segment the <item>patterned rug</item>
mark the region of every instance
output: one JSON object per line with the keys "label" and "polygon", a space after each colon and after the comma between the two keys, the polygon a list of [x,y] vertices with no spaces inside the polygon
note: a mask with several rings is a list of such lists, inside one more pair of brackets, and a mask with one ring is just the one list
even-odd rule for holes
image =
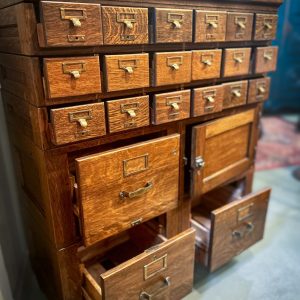
{"label": "patterned rug", "polygon": [[256,170],[264,170],[271,169],[288,166],[300,165],[300,133],[295,131],[296,124],[285,120],[279,117],[263,117],[262,120],[262,135],[258,143],[256,158]]}

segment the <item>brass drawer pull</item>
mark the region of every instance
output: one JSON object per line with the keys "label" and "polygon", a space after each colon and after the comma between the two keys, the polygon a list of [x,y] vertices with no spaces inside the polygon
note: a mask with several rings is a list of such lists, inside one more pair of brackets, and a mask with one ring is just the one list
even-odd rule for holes
{"label": "brass drawer pull", "polygon": [[126,28],[131,29],[133,28],[133,23],[137,22],[136,21],[136,14],[134,13],[117,13],[117,21],[118,23],[122,23],[124,24]]}
{"label": "brass drawer pull", "polygon": [[270,21],[265,21],[264,23],[264,27],[269,30],[271,30],[273,27]]}
{"label": "brass drawer pull", "polygon": [[210,103],[214,103],[215,101],[214,97],[212,96],[206,96],[206,100]]}
{"label": "brass drawer pull", "polygon": [[237,89],[233,89],[232,92],[232,94],[236,97],[241,97],[241,91]]}
{"label": "brass drawer pull", "polygon": [[87,120],[91,120],[92,118],[92,111],[90,110],[81,110],[83,111],[73,112],[69,113],[69,121],[72,122],[77,122],[82,128],[86,128],[88,125],[88,124]]}
{"label": "brass drawer pull", "polygon": [[[82,25],[80,20],[83,20],[87,18],[87,14],[85,9],[75,8],[60,8],[61,18],[63,20],[69,20],[74,27],[81,27],[81,25]],[[68,10],[70,12],[75,12],[73,11],[80,12],[81,12],[81,16],[75,15],[67,15]]]}
{"label": "brass drawer pull", "polygon": [[214,28],[212,29],[217,29],[218,27],[219,19],[219,15],[208,15],[210,14],[206,15],[206,24],[208,24],[208,26]]}
{"label": "brass drawer pull", "polygon": [[130,74],[134,73],[133,72],[133,68],[129,66],[125,67],[124,66],[124,70]]}
{"label": "brass drawer pull", "polygon": [[208,23],[211,27],[215,29],[218,28],[218,23],[214,21],[209,21]]}
{"label": "brass drawer pull", "polygon": [[63,73],[65,74],[69,74],[74,79],[79,79],[81,75],[81,73],[86,71],[86,63],[84,62],[75,62],[73,63],[63,63],[62,65]]}
{"label": "brass drawer pull", "polygon": [[185,15],[181,14],[168,13],[167,22],[168,20],[168,22],[173,24],[173,28],[178,29],[180,29],[182,26],[184,16]]}
{"label": "brass drawer pull", "polygon": [[255,226],[252,222],[248,222],[246,225],[246,228],[248,232],[252,232],[254,230]]}
{"label": "brass drawer pull", "polygon": [[121,104],[120,108],[121,112],[121,113],[125,113],[129,115],[132,118],[136,117],[136,113],[139,109],[139,103],[137,102],[133,102],[135,103]]}
{"label": "brass drawer pull", "polygon": [[172,68],[172,69],[176,71],[179,70],[180,67],[183,63],[183,58],[182,56],[179,56],[175,57],[168,57],[167,60],[167,65]]}
{"label": "brass drawer pull", "polygon": [[264,86],[260,86],[259,85],[258,90],[260,94],[264,94],[266,91],[266,90]]}
{"label": "brass drawer pull", "polygon": [[243,61],[243,57],[240,57],[236,56],[235,58],[234,56],[234,60],[238,63],[242,63]]}
{"label": "brass drawer pull", "polygon": [[132,192],[128,192],[124,191],[120,192],[120,197],[123,201],[126,197],[127,198],[131,199],[142,195],[146,193],[153,188],[153,186],[152,182],[147,182],[145,186],[136,190]]}
{"label": "brass drawer pull", "polygon": [[271,61],[273,57],[273,52],[269,51],[266,51],[264,54],[264,59]]}
{"label": "brass drawer pull", "polygon": [[169,276],[164,278],[163,279],[163,283],[161,287],[158,290],[151,294],[145,291],[142,291],[140,294],[140,300],[150,300],[154,299],[154,297],[162,292],[162,290],[168,289],[171,284],[171,280]]}
{"label": "brass drawer pull", "polygon": [[236,17],[235,20],[235,24],[241,28],[241,29],[245,29],[246,27],[247,22],[247,18],[245,17]]}
{"label": "brass drawer pull", "polygon": [[245,29],[246,27],[245,23],[241,22],[240,20],[237,24],[241,29]]}
{"label": "brass drawer pull", "polygon": [[137,59],[132,59],[130,60],[119,60],[118,65],[119,63],[119,68],[124,70],[126,73],[131,74],[133,73],[135,68],[137,67],[138,61]]}
{"label": "brass drawer pull", "polygon": [[179,110],[179,106],[178,103],[175,102],[170,104],[172,108],[173,109],[177,111]]}

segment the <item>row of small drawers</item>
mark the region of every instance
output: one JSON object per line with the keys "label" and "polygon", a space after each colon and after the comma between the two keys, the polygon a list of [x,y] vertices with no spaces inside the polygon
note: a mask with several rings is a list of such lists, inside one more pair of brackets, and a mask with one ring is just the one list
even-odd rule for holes
{"label": "row of small drawers", "polygon": [[[185,90],[159,94],[153,96],[151,112],[152,124],[160,124],[203,115],[218,112],[224,109],[249,103],[267,100],[269,95],[270,79],[269,77],[262,78],[242,81],[231,82],[213,86],[197,88],[193,89],[191,98],[191,90]],[[52,128],[52,141],[58,145],[106,135],[105,108],[103,103],[98,103],[75,106],[65,108],[51,109],[50,113]],[[149,104],[149,95],[108,101],[107,100],[106,105],[108,129],[109,133],[113,133],[135,128],[146,126],[150,125]]]}
{"label": "row of small drawers", "polygon": [[[107,92],[124,90],[145,88],[150,86],[150,74],[153,70],[152,86],[160,86],[187,83],[192,81],[217,78],[221,77],[222,61],[222,50],[223,52],[223,77],[230,77],[250,74],[252,70],[251,65],[251,48],[227,48],[229,49],[203,50],[154,53],[152,64],[152,71],[149,67],[149,53],[116,55],[104,55],[104,68],[103,75]],[[92,56],[90,57],[64,58],[48,58],[44,59],[44,73],[47,85],[47,89],[46,93],[48,98],[58,98],[102,93],[100,65],[98,56]],[[255,56],[254,73],[259,74],[274,71],[276,68],[278,47],[259,47],[255,49]]]}
{"label": "row of small drawers", "polygon": [[[256,14],[250,13],[219,11],[195,10],[160,8],[152,8],[154,9],[131,7],[101,6],[100,4],[68,3],[60,2],[42,1],[40,5],[41,15],[41,22],[38,27],[40,47],[61,47],[107,45],[130,44],[145,44],[149,42],[149,22],[153,30],[155,43],[196,42],[245,41],[253,39],[258,40],[271,40],[275,38],[277,26],[277,15],[271,14]],[[196,27],[193,33],[193,23]]]}

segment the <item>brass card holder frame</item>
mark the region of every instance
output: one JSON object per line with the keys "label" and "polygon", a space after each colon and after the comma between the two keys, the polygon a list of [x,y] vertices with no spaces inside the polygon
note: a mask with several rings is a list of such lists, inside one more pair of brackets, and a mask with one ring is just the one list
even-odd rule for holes
{"label": "brass card holder frame", "polygon": [[240,64],[244,62],[245,58],[245,53],[243,52],[234,52],[233,55],[233,59],[235,62]]}
{"label": "brass card holder frame", "polygon": [[243,38],[245,34],[245,30],[247,25],[247,17],[241,16],[236,16],[235,18],[235,22],[234,22],[237,27],[236,34],[235,32],[235,37],[238,39]]}
{"label": "brass card holder frame", "polygon": [[203,91],[203,99],[205,100],[204,107],[205,112],[208,112],[213,110],[215,106],[214,105],[217,92],[216,90],[211,90],[207,91]]}
{"label": "brass card holder frame", "polygon": [[89,120],[93,119],[92,112],[91,110],[80,110],[82,111],[71,112],[67,115],[69,115],[69,122],[77,122],[82,128],[86,128],[88,124],[87,125],[87,120]]}
{"label": "brass card holder frame", "polygon": [[266,82],[257,82],[256,85],[256,97],[261,98],[263,98],[267,90],[267,86]]}
{"label": "brass card holder frame", "polygon": [[[149,169],[149,154],[147,153],[142,155],[127,159],[128,160],[123,160],[122,165],[123,163],[123,176],[125,177],[137,174],[141,172],[143,172]],[[128,169],[128,165],[132,160],[143,159],[144,165],[144,166],[138,169],[129,171]]]}
{"label": "brass card holder frame", "polygon": [[[87,14],[86,9],[82,8],[60,8],[60,13],[62,21],[63,20],[67,20],[71,22],[74,27],[81,27],[81,20],[83,20],[87,19]],[[70,11],[82,12],[82,15],[68,15],[67,12]]]}
{"label": "brass card holder frame", "polygon": [[[82,62],[74,62],[62,63],[62,68],[63,74],[67,74],[71,75],[74,79],[79,79],[81,74],[81,73],[86,72],[86,63],[81,61]],[[79,68],[75,68],[74,66],[79,66]],[[68,68],[70,67],[71,69],[69,70]]]}
{"label": "brass card holder frame", "polygon": [[133,28],[133,23],[136,23],[137,21],[137,15],[136,13],[128,12],[118,12],[116,15],[116,22],[118,23],[122,23],[124,24],[126,28],[131,29]]}
{"label": "brass card holder frame", "polygon": [[219,15],[215,14],[206,14],[205,17],[205,22],[209,27],[210,28],[217,29],[219,24]]}
{"label": "brass card holder frame", "polygon": [[239,223],[252,216],[253,216],[253,211],[254,203],[251,203],[247,205],[238,209],[237,212],[237,222]]}
{"label": "brass card holder frame", "polygon": [[231,93],[233,96],[238,98],[242,96],[242,85],[240,84],[241,85],[237,85],[231,86]]}
{"label": "brass card holder frame", "polygon": [[128,74],[132,74],[137,67],[138,63],[138,59],[130,59],[124,60],[120,59],[122,60],[118,60],[118,65],[120,70],[121,69],[128,73]]}
{"label": "brass card holder frame", "polygon": [[122,114],[126,114],[131,118],[135,118],[136,116],[136,112],[140,110],[139,109],[140,103],[139,102],[135,102],[133,103],[121,104],[120,107],[120,111]]}
{"label": "brass card holder frame", "polygon": [[168,13],[167,18],[167,22],[172,24],[173,26],[173,28],[179,29],[183,26],[182,25],[184,18],[184,14],[176,13]]}
{"label": "brass card holder frame", "polygon": [[183,56],[174,56],[172,57],[167,57],[167,61],[166,62],[167,66],[173,69],[174,70],[179,70],[180,67],[183,63]]}
{"label": "brass card holder frame", "polygon": [[[153,277],[154,276],[159,273],[166,269],[167,269],[167,259],[168,255],[166,254],[164,254],[164,255],[158,258],[157,259],[155,255],[154,258],[154,260],[146,265],[144,265],[144,280],[146,280]],[[150,270],[151,266],[159,262],[160,261],[162,261],[162,267],[151,273],[149,273],[149,268]]]}

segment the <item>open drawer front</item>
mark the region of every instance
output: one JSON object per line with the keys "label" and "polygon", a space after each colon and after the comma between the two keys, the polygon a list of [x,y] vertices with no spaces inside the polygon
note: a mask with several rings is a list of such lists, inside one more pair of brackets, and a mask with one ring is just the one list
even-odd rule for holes
{"label": "open drawer front", "polygon": [[194,199],[211,190],[233,179],[248,170],[253,163],[257,125],[256,118],[257,113],[255,109],[251,109],[243,112],[218,119],[192,127],[191,164],[191,193]]}
{"label": "open drawer front", "polygon": [[240,253],[263,238],[265,221],[270,193],[270,189],[264,189],[258,192],[240,196],[236,189],[230,186],[226,186],[212,191],[208,194],[204,195],[200,205],[195,206],[192,210],[192,227],[196,229],[196,258],[212,272],[223,265]]}
{"label": "open drawer front", "polygon": [[[122,242],[103,254],[90,260],[84,264],[82,289],[85,299],[91,299],[95,300],[108,299],[180,299],[192,289],[194,261],[194,242],[195,234],[193,229],[191,228],[176,236],[168,240],[161,235],[156,234],[153,230],[142,224],[122,234]],[[99,248],[101,252],[101,244]]]}

